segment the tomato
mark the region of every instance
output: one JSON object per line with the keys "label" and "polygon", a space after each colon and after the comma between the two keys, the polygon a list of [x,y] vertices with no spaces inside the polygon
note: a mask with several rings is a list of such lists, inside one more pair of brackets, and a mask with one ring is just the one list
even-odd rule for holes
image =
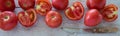
{"label": "tomato", "polygon": [[90,27],[97,26],[102,20],[102,16],[97,9],[92,9],[86,12],[88,13],[85,14],[84,23],[85,25]]}
{"label": "tomato", "polygon": [[45,19],[47,25],[52,28],[56,28],[60,26],[62,22],[62,16],[56,11],[49,11],[46,16]]}
{"label": "tomato", "polygon": [[15,16],[15,13],[9,11],[5,11],[1,13],[0,14],[0,28],[6,31],[9,30],[13,29],[17,24],[17,20],[18,21],[16,14]]}
{"label": "tomato", "polygon": [[97,9],[99,10],[103,9],[106,3],[106,0],[87,0],[86,3],[88,8],[91,9]]}
{"label": "tomato", "polygon": [[83,17],[84,13],[84,7],[83,6],[80,2],[77,2],[73,3],[74,4],[70,7],[69,7],[65,10],[65,14],[69,19],[74,20],[79,20]]}
{"label": "tomato", "polygon": [[39,14],[44,16],[52,9],[52,5],[50,4],[49,0],[37,0],[36,3],[36,10],[38,14],[39,12]]}
{"label": "tomato", "polygon": [[14,0],[0,0],[0,4],[1,2],[0,7],[0,11],[3,11],[1,12],[6,11],[14,11],[16,6],[15,7],[15,3]]}
{"label": "tomato", "polygon": [[27,10],[31,8],[34,8],[35,4],[35,0],[18,0],[18,2],[21,8],[25,10]]}
{"label": "tomato", "polygon": [[67,0],[52,0],[52,3],[53,7],[54,7],[59,10],[64,10],[68,5],[69,1]]}
{"label": "tomato", "polygon": [[23,26],[28,27],[32,26],[36,21],[37,19],[36,11],[34,9],[31,9],[27,10],[25,12],[23,11],[18,13],[18,17],[19,21]]}
{"label": "tomato", "polygon": [[111,4],[107,5],[102,11],[102,13],[104,20],[105,20],[109,22],[115,21],[118,17],[118,13],[117,15],[118,11],[118,7],[117,6],[113,4]]}

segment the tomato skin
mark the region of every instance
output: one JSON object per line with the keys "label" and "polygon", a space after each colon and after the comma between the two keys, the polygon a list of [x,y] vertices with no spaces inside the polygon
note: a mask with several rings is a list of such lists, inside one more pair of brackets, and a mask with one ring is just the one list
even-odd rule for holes
{"label": "tomato skin", "polygon": [[[106,21],[110,22],[115,21],[118,17],[118,13],[117,15],[118,11],[118,7],[117,6],[113,4],[108,4],[110,5],[105,6],[101,13],[102,13],[103,19]],[[111,15],[111,17],[108,16]]]}
{"label": "tomato skin", "polygon": [[69,0],[52,0],[52,3],[53,7],[54,7],[59,10],[65,10],[63,9],[67,8],[68,4],[69,4]]}
{"label": "tomato skin", "polygon": [[50,27],[52,28],[56,28],[60,26],[62,22],[62,17],[58,12],[54,11],[49,11],[46,16],[45,19],[46,24]]}
{"label": "tomato skin", "polygon": [[90,27],[97,26],[102,20],[102,16],[99,12],[99,11],[95,9],[92,9],[88,11],[87,12],[84,19],[84,23],[85,25]]}
{"label": "tomato skin", "polygon": [[24,11],[26,12],[23,11],[18,13],[18,17],[19,21],[21,24],[22,25],[26,27],[30,27],[36,22],[37,18],[36,11],[34,9],[30,9],[28,10]]}
{"label": "tomato skin", "polygon": [[3,11],[5,12],[0,13],[0,27],[1,29],[6,31],[11,30],[17,25],[18,20],[16,15],[12,12],[8,11]]}
{"label": "tomato skin", "polygon": [[72,6],[67,8],[65,11],[65,14],[68,19],[73,20],[79,20],[83,17],[84,13],[84,9],[83,5],[79,2],[74,2]]}
{"label": "tomato skin", "polygon": [[96,9],[100,10],[103,9],[106,4],[106,0],[87,0],[86,3],[88,8],[91,9]]}
{"label": "tomato skin", "polygon": [[33,8],[34,8],[35,4],[35,0],[18,0],[18,2],[20,6],[22,9],[27,10]]}
{"label": "tomato skin", "polygon": [[2,11],[14,11],[16,6],[15,7],[15,3],[14,0],[0,0],[0,3],[3,3],[1,4],[0,5],[0,11],[4,12]]}
{"label": "tomato skin", "polygon": [[37,0],[36,3],[36,9],[37,13],[43,16],[45,16],[51,9],[52,11],[52,5],[51,5],[49,0]]}

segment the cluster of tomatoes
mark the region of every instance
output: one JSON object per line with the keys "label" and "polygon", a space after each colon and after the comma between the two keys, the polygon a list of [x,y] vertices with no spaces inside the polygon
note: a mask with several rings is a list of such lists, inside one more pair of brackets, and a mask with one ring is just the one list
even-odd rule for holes
{"label": "cluster of tomatoes", "polygon": [[[23,26],[28,27],[32,26],[37,20],[37,14],[39,14],[43,16],[45,16],[45,21],[48,26],[52,28],[56,28],[60,26],[62,22],[62,18],[61,14],[57,11],[53,11],[52,9],[52,5],[55,9],[60,10],[62,10],[60,11],[64,10],[64,12],[67,18],[74,21],[77,20],[81,20],[79,19],[83,18],[84,14],[84,8],[81,2],[74,2],[72,6],[68,7],[67,7],[69,3],[69,0],[52,0],[52,3],[50,3],[50,0],[18,0],[18,2],[20,6],[24,11],[19,12],[17,16],[14,12],[16,5],[15,7],[15,3],[14,0],[0,0],[0,3],[4,3],[2,4],[0,4],[0,9],[1,13],[0,14],[0,28],[4,30],[10,30],[14,28],[17,24],[18,20]],[[87,7],[89,8],[89,12],[88,10],[86,14],[85,12],[84,24],[87,26],[95,26],[99,24],[102,20],[102,19],[106,19],[105,20],[110,22],[116,20],[118,16],[117,14],[118,8],[118,7],[113,4],[111,4],[107,6],[105,6],[106,2],[106,0],[86,0]],[[34,8],[35,6],[35,10]]]}

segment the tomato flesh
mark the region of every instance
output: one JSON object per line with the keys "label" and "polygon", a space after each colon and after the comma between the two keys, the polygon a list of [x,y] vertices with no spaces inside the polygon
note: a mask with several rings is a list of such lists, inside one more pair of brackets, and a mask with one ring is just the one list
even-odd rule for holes
{"label": "tomato flesh", "polygon": [[24,12],[20,12],[18,15],[19,20],[23,26],[28,27],[32,26],[36,21],[37,20],[37,16],[35,10],[34,9],[30,9]]}
{"label": "tomato flesh", "polygon": [[118,7],[117,6],[113,4],[110,4],[108,5],[103,9],[101,13],[102,13],[104,20],[108,21],[109,22],[115,21],[118,17],[118,13],[117,15],[118,11]]}
{"label": "tomato flesh", "polygon": [[70,7],[69,7],[65,10],[65,14],[69,19],[74,20],[80,20],[83,16],[84,12],[84,8],[82,4],[80,2],[77,2],[73,3],[74,4]]}
{"label": "tomato flesh", "polygon": [[51,4],[47,1],[49,0],[39,0],[37,1],[37,5],[36,8],[38,14],[39,12],[39,14],[44,16],[48,13],[47,12],[51,10],[52,8]]}

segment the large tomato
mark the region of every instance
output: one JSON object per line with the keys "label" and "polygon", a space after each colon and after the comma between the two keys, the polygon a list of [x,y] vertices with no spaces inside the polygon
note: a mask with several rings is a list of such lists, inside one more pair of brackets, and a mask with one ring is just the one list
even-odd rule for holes
{"label": "large tomato", "polygon": [[18,2],[21,8],[25,10],[27,10],[31,8],[34,8],[35,4],[35,0],[18,0]]}
{"label": "large tomato", "polygon": [[59,10],[63,10],[68,6],[69,0],[52,0],[52,3],[53,7],[54,7]]}
{"label": "large tomato", "polygon": [[39,13],[41,15],[45,16],[48,12],[49,11],[52,9],[52,5],[50,4],[49,0],[37,0],[36,3],[36,9],[37,13]]}
{"label": "large tomato", "polygon": [[18,13],[18,18],[21,24],[26,27],[30,27],[31,26],[36,22],[37,18],[36,11],[34,9],[30,9],[24,12],[24,11]]}
{"label": "large tomato", "polygon": [[14,0],[0,0],[0,11],[14,11],[16,6],[15,7],[15,3]]}
{"label": "large tomato", "polygon": [[56,28],[60,26],[62,22],[62,17],[58,12],[54,11],[49,11],[46,16],[45,19],[47,25],[52,28]]}
{"label": "large tomato", "polygon": [[4,30],[10,30],[14,28],[17,24],[18,20],[16,15],[12,12],[8,11],[3,11],[5,12],[0,13],[0,28]]}
{"label": "large tomato", "polygon": [[118,13],[117,15],[118,11],[118,7],[117,6],[113,4],[111,4],[107,5],[102,11],[102,13],[104,20],[105,20],[109,22],[116,20],[118,17]]}
{"label": "large tomato", "polygon": [[95,9],[90,9],[92,10],[87,11],[86,15],[85,13],[84,24],[87,26],[91,26],[89,27],[96,26],[102,21],[102,16],[99,12],[99,11]]}
{"label": "large tomato", "polygon": [[99,10],[103,9],[106,3],[106,0],[87,0],[86,3],[88,8],[91,9],[97,9]]}
{"label": "large tomato", "polygon": [[69,7],[65,10],[65,14],[69,19],[74,20],[79,20],[83,17],[84,13],[84,7],[83,6],[80,2],[77,2],[73,3],[74,4],[70,7]]}

